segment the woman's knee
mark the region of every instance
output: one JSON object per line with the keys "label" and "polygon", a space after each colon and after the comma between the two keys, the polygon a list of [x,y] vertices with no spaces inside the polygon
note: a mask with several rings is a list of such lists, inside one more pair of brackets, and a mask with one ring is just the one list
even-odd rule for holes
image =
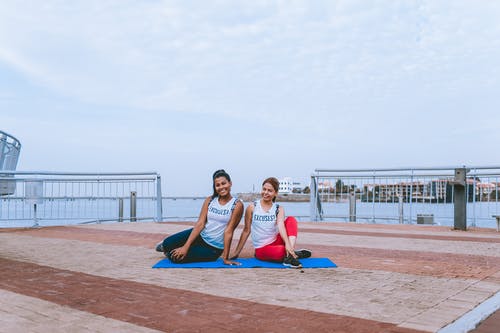
{"label": "woman's knee", "polygon": [[298,232],[298,225],[297,221],[294,216],[290,216],[286,218],[284,222],[288,237],[289,236],[297,236]]}
{"label": "woman's knee", "polygon": [[269,261],[275,261],[277,262],[282,261],[285,255],[285,247],[283,246],[266,246],[265,248],[257,249],[256,249],[255,253],[255,257],[260,260]]}
{"label": "woman's knee", "polygon": [[187,240],[190,234],[191,234],[192,228],[191,229],[187,229],[167,237],[163,240],[163,246],[165,250],[165,251],[169,251],[175,249],[175,248],[183,246]]}

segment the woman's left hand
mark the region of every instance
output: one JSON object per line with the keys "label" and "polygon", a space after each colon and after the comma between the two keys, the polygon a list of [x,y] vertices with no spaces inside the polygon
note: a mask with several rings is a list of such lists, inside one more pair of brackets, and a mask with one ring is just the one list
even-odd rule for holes
{"label": "woman's left hand", "polygon": [[287,253],[289,253],[292,257],[297,258],[297,255],[295,253],[294,248],[293,248],[289,246],[287,246],[286,249]]}
{"label": "woman's left hand", "polygon": [[188,250],[183,247],[180,247],[175,249],[170,252],[171,255],[174,259],[179,261],[183,259],[186,255],[188,251]]}

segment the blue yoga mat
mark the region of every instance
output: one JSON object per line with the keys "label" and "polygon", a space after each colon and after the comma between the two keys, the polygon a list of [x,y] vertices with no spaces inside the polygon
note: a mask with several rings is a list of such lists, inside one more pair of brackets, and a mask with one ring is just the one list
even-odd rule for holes
{"label": "blue yoga mat", "polygon": [[[259,260],[255,258],[239,258],[233,261],[241,262],[241,265],[225,265],[220,257],[217,261],[208,262],[180,263],[173,263],[167,257],[154,264],[153,268],[227,268],[231,269],[244,268],[277,268],[281,269],[286,268],[290,268],[280,263],[276,263]],[[305,259],[300,259],[303,268],[334,268],[338,266],[327,258],[309,258]]]}

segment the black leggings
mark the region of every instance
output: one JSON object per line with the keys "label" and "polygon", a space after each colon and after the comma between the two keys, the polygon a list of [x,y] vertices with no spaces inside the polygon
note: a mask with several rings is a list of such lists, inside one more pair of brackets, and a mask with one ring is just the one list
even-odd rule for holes
{"label": "black leggings", "polygon": [[185,257],[181,260],[177,260],[171,257],[170,253],[172,250],[183,246],[186,242],[193,229],[191,228],[172,235],[163,240],[163,248],[166,256],[173,262],[180,263],[199,262],[214,261],[219,258],[223,251],[208,244],[204,241],[200,235],[195,240],[191,245]]}

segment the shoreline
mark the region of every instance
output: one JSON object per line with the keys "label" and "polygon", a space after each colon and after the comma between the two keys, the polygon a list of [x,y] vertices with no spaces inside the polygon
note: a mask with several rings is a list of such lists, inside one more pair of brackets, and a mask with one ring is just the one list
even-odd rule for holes
{"label": "shoreline", "polygon": [[[278,194],[276,201],[281,202],[309,202],[310,200],[310,195],[308,194],[299,194],[293,193],[291,194]],[[236,195],[237,197],[245,202],[251,202],[256,200],[260,198],[260,193],[237,193]]]}

